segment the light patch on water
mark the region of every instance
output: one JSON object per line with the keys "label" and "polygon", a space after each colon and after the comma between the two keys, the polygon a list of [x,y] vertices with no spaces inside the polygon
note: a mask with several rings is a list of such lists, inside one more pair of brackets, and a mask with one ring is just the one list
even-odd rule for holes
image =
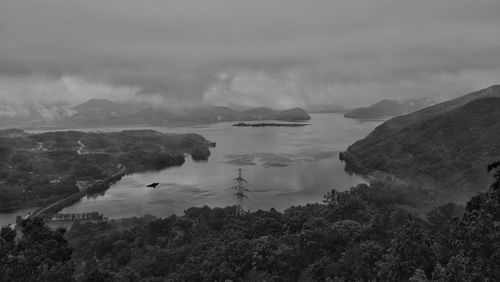
{"label": "light patch on water", "polygon": [[[207,205],[211,207],[221,207],[235,204],[234,191],[232,187],[237,184],[232,180],[237,176],[236,168],[244,168],[243,177],[249,182],[244,185],[249,190],[245,208],[250,210],[275,208],[281,211],[293,205],[321,202],[324,195],[332,189],[342,191],[364,181],[361,177],[347,174],[344,170],[344,164],[338,160],[338,152],[344,150],[352,143],[367,135],[378,123],[362,123],[334,114],[313,114],[310,126],[298,128],[245,128],[233,127],[231,123],[220,123],[203,127],[165,128],[155,128],[164,132],[175,133],[196,132],[217,143],[217,147],[210,149],[212,153],[207,162],[197,163],[188,158],[182,166],[154,172],[145,172],[127,176],[107,190],[105,194],[96,198],[84,199],[74,205],[63,210],[63,212],[86,212],[95,211],[103,213],[110,218],[137,216],[148,214],[165,217],[174,213],[180,214],[189,207]],[[156,190],[144,187],[153,182],[161,183]]]}

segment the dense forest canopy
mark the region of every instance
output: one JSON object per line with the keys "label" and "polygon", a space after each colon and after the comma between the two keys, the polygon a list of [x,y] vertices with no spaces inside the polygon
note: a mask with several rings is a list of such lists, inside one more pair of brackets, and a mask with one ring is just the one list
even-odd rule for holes
{"label": "dense forest canopy", "polygon": [[496,162],[488,167],[495,179],[488,191],[474,196],[465,207],[450,203],[436,207],[425,214],[416,214],[419,204],[414,191],[382,184],[372,185],[361,184],[344,192],[333,190],[325,196],[323,203],[292,207],[281,213],[275,210],[250,212],[238,217],[234,207],[218,208],[200,207],[187,209],[184,215],[158,219],[151,216],[117,220],[96,224],[76,224],[63,236],[64,230],[49,231],[39,220],[28,220],[21,223],[22,236],[18,240],[10,228],[2,228],[0,242],[0,276],[3,281],[147,281],[270,281],[498,281],[500,277],[500,163]]}

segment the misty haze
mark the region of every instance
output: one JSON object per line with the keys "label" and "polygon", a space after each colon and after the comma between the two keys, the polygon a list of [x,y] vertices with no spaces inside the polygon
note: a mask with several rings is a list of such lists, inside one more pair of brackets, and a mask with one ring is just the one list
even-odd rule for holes
{"label": "misty haze", "polygon": [[500,281],[500,2],[493,0],[395,1],[293,0],[261,1],[219,0],[147,1],[0,0],[0,281],[271,281]]}

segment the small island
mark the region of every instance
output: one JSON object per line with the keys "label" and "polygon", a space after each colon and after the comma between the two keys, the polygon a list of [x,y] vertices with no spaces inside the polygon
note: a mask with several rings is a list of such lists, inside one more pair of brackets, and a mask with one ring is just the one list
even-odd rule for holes
{"label": "small island", "polygon": [[311,124],[301,123],[245,123],[241,122],[239,123],[233,124],[233,126],[240,127],[301,127],[306,126]]}

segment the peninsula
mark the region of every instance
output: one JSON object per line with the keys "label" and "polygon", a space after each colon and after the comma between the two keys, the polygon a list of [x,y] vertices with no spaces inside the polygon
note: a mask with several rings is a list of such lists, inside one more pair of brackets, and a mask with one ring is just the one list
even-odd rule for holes
{"label": "peninsula", "polygon": [[86,194],[107,189],[111,183],[118,180],[125,174],[148,170],[157,170],[172,166],[178,166],[183,164],[185,160],[185,154],[190,154],[194,160],[206,160],[210,154],[210,142],[200,135],[196,134],[168,134],[150,130],[130,130],[118,132],[102,133],[89,133],[74,131],[66,131],[31,134],[19,129],[0,130],[0,192],[2,196],[0,200],[0,210],[4,211],[30,207],[45,207],[73,195],[78,195],[77,200]]}

